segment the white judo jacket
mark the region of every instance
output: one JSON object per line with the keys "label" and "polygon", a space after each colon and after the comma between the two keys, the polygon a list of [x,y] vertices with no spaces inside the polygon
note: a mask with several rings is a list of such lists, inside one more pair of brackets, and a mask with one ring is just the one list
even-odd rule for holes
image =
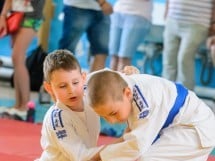
{"label": "white judo jacket", "polygon": [[[134,100],[132,104],[133,108],[128,120],[128,125],[131,130],[131,132],[123,134],[123,137],[125,141],[121,143],[107,146],[100,154],[102,161],[133,161],[141,156],[145,155],[152,145],[159,133],[161,134],[160,140],[162,139],[162,135],[170,128],[181,126],[185,126],[195,131],[194,134],[198,139],[202,147],[215,147],[215,118],[214,114],[209,107],[205,104],[192,92],[188,91],[185,101],[177,114],[169,125],[169,126],[161,130],[164,124],[167,119],[168,115],[176,100],[177,95],[178,95],[175,83],[169,81],[162,78],[156,77],[151,75],[141,74],[138,75],[128,75],[130,76],[121,75],[126,81],[131,89],[133,89],[133,94]],[[173,144],[182,141],[187,141],[183,137],[177,138],[177,136],[172,136],[174,141]],[[168,154],[168,147],[166,150]],[[185,132],[186,134],[188,135],[190,134]],[[171,160],[177,160],[176,158]],[[189,143],[191,144],[196,141]],[[157,148],[157,153],[159,150]]]}
{"label": "white judo jacket", "polygon": [[87,161],[99,151],[101,147],[96,148],[97,140],[99,136],[100,128],[100,123],[98,115],[90,108],[86,105],[84,112],[80,113],[81,112],[75,112],[71,110],[60,102],[55,103],[47,112],[44,118],[42,129],[41,146],[42,144],[43,152],[39,160],[40,161]]}

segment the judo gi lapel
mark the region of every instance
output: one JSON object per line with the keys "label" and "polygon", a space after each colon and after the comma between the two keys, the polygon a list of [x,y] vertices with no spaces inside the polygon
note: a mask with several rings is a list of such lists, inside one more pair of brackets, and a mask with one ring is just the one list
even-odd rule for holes
{"label": "judo gi lapel", "polygon": [[[91,138],[90,139],[91,145],[92,145],[96,146],[98,137],[100,130],[100,120],[98,115],[94,112],[92,108],[91,108],[87,105],[85,105],[85,111],[86,119],[86,123],[88,128],[88,132],[89,132]],[[84,99],[86,99],[85,96]],[[86,102],[85,100],[84,102]]]}
{"label": "judo gi lapel", "polygon": [[[71,119],[71,123],[78,136],[80,136],[83,141],[84,139],[84,141],[88,146],[90,143],[90,139],[91,139],[89,134],[87,124],[84,122],[83,121],[76,112],[73,111],[61,103],[59,102],[58,101],[57,106],[60,107],[67,112],[69,112],[70,117]],[[85,113],[86,116],[86,111],[84,111]],[[87,123],[87,118],[86,121]]]}

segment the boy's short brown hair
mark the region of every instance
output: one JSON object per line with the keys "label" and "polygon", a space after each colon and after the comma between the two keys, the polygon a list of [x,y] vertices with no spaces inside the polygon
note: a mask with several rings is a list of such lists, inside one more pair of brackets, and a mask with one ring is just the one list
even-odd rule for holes
{"label": "boy's short brown hair", "polygon": [[87,84],[87,88],[88,94],[87,92],[88,99],[90,106],[95,107],[98,105],[104,104],[105,103],[110,100],[114,101],[121,100],[122,100],[124,88],[128,86],[127,82],[121,77],[119,73],[113,71],[107,70],[103,70],[105,71],[101,71],[97,72],[91,76]]}
{"label": "boy's short brown hair", "polygon": [[43,64],[44,64],[43,68],[44,78],[45,81],[50,82],[52,73],[57,70],[61,69],[68,70],[73,70],[77,69],[81,71],[81,67],[78,61],[75,57],[70,51],[66,50],[55,50],[47,55],[45,59]]}

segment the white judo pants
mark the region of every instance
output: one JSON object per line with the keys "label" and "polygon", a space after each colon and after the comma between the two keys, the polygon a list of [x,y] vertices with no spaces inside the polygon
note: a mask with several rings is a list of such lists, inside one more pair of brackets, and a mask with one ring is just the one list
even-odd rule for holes
{"label": "white judo pants", "polygon": [[214,147],[203,148],[201,145],[200,139],[195,129],[191,127],[185,126],[175,126],[177,127],[168,128],[163,130],[164,133],[161,136],[149,149],[148,151],[143,154],[139,160],[140,161],[205,161],[207,160],[209,155],[212,151]]}

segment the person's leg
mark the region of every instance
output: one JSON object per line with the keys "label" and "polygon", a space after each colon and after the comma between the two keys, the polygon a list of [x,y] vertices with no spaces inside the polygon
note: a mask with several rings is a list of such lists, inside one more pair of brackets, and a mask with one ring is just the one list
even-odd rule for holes
{"label": "person's leg", "polygon": [[96,71],[104,68],[105,66],[107,55],[105,54],[98,54],[96,55],[91,58],[90,67],[90,72]]}
{"label": "person's leg", "polygon": [[196,55],[201,44],[206,40],[208,32],[208,29],[205,27],[201,25],[193,24],[183,24],[180,30],[181,30],[181,44],[180,49],[178,55],[178,74],[177,81],[181,82],[184,85],[188,88],[192,90],[194,89],[195,81],[195,55]]}
{"label": "person's leg", "polygon": [[26,52],[32,40],[36,35],[36,32],[31,28],[21,28],[12,38],[13,43],[12,60],[14,68],[14,82],[16,101],[15,108],[20,109],[18,110],[23,111],[27,110],[27,104],[30,98],[30,84],[28,71],[26,67]]}
{"label": "person's leg", "polygon": [[3,64],[3,62],[0,58],[0,66],[4,65]]}
{"label": "person's leg", "polygon": [[12,40],[12,44],[11,46],[13,50],[12,51],[12,58],[14,70],[14,74],[13,81],[15,89],[15,96],[16,100],[15,104],[13,108],[7,108],[1,111],[2,115],[8,116],[13,119],[20,120],[26,120],[27,112],[27,104],[30,99],[30,81],[28,71],[26,67],[26,52],[33,38],[34,38],[42,23],[42,19],[37,19],[29,18],[25,17],[20,28],[18,32],[12,35],[11,34]]}
{"label": "person's leg", "polygon": [[192,161],[206,161],[209,155],[213,149],[212,147],[204,148],[202,146],[198,135],[196,130],[192,127],[186,126],[180,126],[176,127],[165,129],[165,130],[161,136],[149,149],[149,150],[143,153],[141,158],[140,161]]}
{"label": "person's leg", "polygon": [[90,43],[90,49],[92,56],[90,68],[90,72],[101,69],[105,67],[106,59],[106,58],[108,54],[109,33],[110,25],[110,17],[106,15],[105,15],[100,11],[93,11],[95,12],[90,13],[94,15],[94,19],[91,24],[90,28],[88,28],[87,33],[88,39]]}
{"label": "person's leg", "polygon": [[215,66],[215,44],[212,44],[211,47],[210,52],[213,64],[214,68]]}
{"label": "person's leg", "polygon": [[177,75],[177,59],[180,42],[180,39],[178,35],[178,25],[177,21],[169,19],[167,19],[166,23],[163,38],[164,36],[164,46],[162,58],[162,63],[163,67],[162,72],[162,76],[167,79],[172,81],[176,81]]}
{"label": "person's leg", "polygon": [[206,41],[206,45],[208,49],[210,55],[208,56],[210,56],[214,67],[215,67],[215,35],[213,36],[209,36]]}
{"label": "person's leg", "polygon": [[122,30],[121,23],[123,23],[121,17],[119,13],[113,13],[111,16],[111,23],[110,32],[109,49],[109,53],[111,57],[110,62],[110,68],[113,70],[117,70],[118,62],[118,55],[120,43],[121,36]]}
{"label": "person's leg", "polygon": [[131,64],[131,58],[124,57],[120,57],[119,56],[118,61],[117,71],[122,71],[125,66],[130,66]]}
{"label": "person's leg", "polygon": [[126,66],[132,65],[131,64],[131,62],[132,58],[136,52],[138,45],[143,41],[145,36],[149,33],[151,25],[151,22],[143,17],[141,16],[132,15],[128,14],[122,14],[123,18],[124,16],[125,21],[123,25],[122,34],[120,42],[120,47],[118,57],[119,55],[118,71],[120,71]]}
{"label": "person's leg", "polygon": [[86,31],[90,21],[91,21],[92,17],[91,18],[89,13],[88,15],[89,10],[85,9],[80,9],[75,7],[67,6],[65,5],[63,10],[64,14],[63,27],[62,32],[62,36],[59,42],[59,49],[67,49],[74,53],[75,55],[75,50],[78,43],[83,33]]}
{"label": "person's leg", "polygon": [[113,70],[117,70],[118,63],[119,59],[118,56],[114,55],[111,56],[110,64],[110,68]]}

